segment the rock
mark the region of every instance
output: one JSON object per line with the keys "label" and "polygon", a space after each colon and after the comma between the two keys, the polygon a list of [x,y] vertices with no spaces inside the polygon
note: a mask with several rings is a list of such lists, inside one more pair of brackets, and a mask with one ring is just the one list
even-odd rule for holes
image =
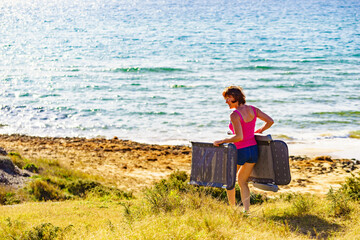
{"label": "rock", "polygon": [[28,182],[33,174],[25,170],[20,169],[12,162],[10,158],[2,156],[0,156],[0,185],[5,185],[14,188],[19,188],[24,186],[26,182]]}
{"label": "rock", "polygon": [[0,156],[6,156],[9,154],[4,150],[6,149],[4,149],[0,147]]}
{"label": "rock", "polygon": [[318,156],[320,157],[316,157],[315,160],[320,161],[324,161],[333,162],[333,161],[330,156]]}
{"label": "rock", "polygon": [[16,166],[13,163],[10,158],[0,156],[0,169],[1,169],[5,172],[9,174],[20,174],[21,172],[21,170]]}

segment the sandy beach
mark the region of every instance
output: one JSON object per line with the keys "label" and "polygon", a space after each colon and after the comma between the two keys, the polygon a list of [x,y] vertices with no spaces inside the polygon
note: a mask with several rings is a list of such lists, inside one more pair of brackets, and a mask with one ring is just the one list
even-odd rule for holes
{"label": "sandy beach", "polygon": [[[62,138],[36,137],[20,135],[0,135],[0,146],[8,152],[16,152],[29,159],[41,158],[58,160],[62,165],[87,173],[98,176],[106,183],[128,191],[138,192],[142,189],[167,176],[176,170],[185,171],[190,174],[191,164],[191,148],[187,146],[155,145],[143,144],[131,141],[121,140],[116,137],[109,139],[96,138],[92,139],[78,138]],[[305,152],[298,152],[297,156],[292,155],[290,147],[290,160],[292,180],[288,186],[280,186],[280,192],[305,192],[321,194],[326,194],[330,187],[337,188],[352,174],[357,174],[360,170],[359,162],[348,159],[336,159],[325,155],[319,156],[306,156]],[[263,192],[254,188],[253,191]]]}

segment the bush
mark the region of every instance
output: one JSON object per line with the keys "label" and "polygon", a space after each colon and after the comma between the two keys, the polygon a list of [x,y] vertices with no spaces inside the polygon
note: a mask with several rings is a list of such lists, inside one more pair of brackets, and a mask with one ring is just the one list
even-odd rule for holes
{"label": "bush", "polygon": [[67,186],[68,192],[76,196],[83,197],[85,197],[87,192],[101,185],[100,184],[100,183],[94,181],[88,180],[84,180],[80,179],[70,182]]}
{"label": "bush", "polygon": [[64,199],[64,197],[58,189],[45,181],[41,180],[36,180],[34,181],[29,183],[29,193],[33,195],[34,196],[36,200],[44,201],[51,200],[57,200]]}
{"label": "bush", "polygon": [[266,199],[267,201],[267,198],[261,194],[258,193],[254,194],[256,193],[251,193],[250,199],[250,203],[253,204],[262,204]]}
{"label": "bush", "polygon": [[347,217],[351,213],[352,209],[349,204],[350,200],[349,196],[343,194],[341,190],[335,192],[331,187],[329,191],[327,194],[327,199],[330,200],[330,213],[336,217]]}
{"label": "bush", "polygon": [[163,188],[157,188],[153,190],[148,189],[145,193],[145,199],[147,200],[151,207],[153,211],[157,213],[161,211],[168,212],[180,207],[181,201],[181,199],[177,190],[170,190]]}
{"label": "bush", "polygon": [[155,189],[157,189],[176,190],[182,192],[187,192],[191,190],[192,186],[187,183],[188,177],[188,175],[183,171],[177,171],[173,173],[172,173],[167,180],[164,179],[159,182],[160,183],[155,184]]}
{"label": "bush", "polygon": [[63,237],[64,233],[68,231],[72,226],[71,224],[67,227],[63,229],[59,227],[57,227],[50,223],[44,223],[40,225],[33,228],[34,229],[29,231],[24,235],[26,235],[25,239],[32,240],[50,240],[57,239]]}
{"label": "bush", "polygon": [[11,151],[8,155],[14,164],[21,169],[23,169],[23,168],[28,162],[27,160],[23,159],[21,155],[18,153],[12,152]]}
{"label": "bush", "polygon": [[[190,185],[188,183],[188,176],[186,172],[180,171],[176,171],[170,175],[168,179],[163,179],[158,183],[151,189],[147,189],[145,193],[145,197],[155,211],[170,211],[175,208],[180,206],[180,199],[179,194],[186,193],[190,193],[201,192],[206,195],[221,201],[228,202],[226,189],[210,187],[202,187]],[[251,204],[256,204],[264,202],[264,198],[261,194],[257,194],[251,193],[250,200]],[[238,185],[235,186],[236,194],[236,198],[237,202],[241,202],[240,189]]]}
{"label": "bush", "polygon": [[296,199],[297,194],[291,193],[281,193],[280,195],[280,199],[282,199],[286,202],[291,202],[295,197]]}
{"label": "bush", "polygon": [[111,187],[108,187],[101,185],[98,186],[89,190],[85,192],[86,197],[90,197],[101,198],[101,200],[107,200],[111,199],[115,200],[124,199],[130,200],[128,199],[133,199],[134,197],[132,193],[128,193],[119,189]]}
{"label": "bush", "polygon": [[16,196],[16,194],[14,192],[10,191],[5,188],[0,188],[0,205],[8,205],[17,204],[21,202]]}
{"label": "bush", "polygon": [[347,196],[352,199],[358,201],[360,201],[360,172],[358,177],[357,177],[353,174],[352,173],[352,177],[347,178],[345,182],[345,184],[343,184],[339,190],[340,191]]}
{"label": "bush", "polygon": [[311,199],[309,195],[306,196],[302,195],[295,195],[295,196],[292,202],[292,209],[294,210],[295,214],[295,215],[299,215],[302,216],[310,212],[311,208],[314,204],[314,202],[312,198]]}
{"label": "bush", "polygon": [[32,240],[50,240],[54,239],[58,236],[61,231],[62,230],[58,227],[53,226],[51,223],[45,223],[38,226],[34,227],[34,229],[29,231],[27,234],[27,239]]}
{"label": "bush", "polygon": [[23,168],[25,170],[35,173],[39,173],[39,169],[36,165],[32,163],[30,163],[26,164]]}

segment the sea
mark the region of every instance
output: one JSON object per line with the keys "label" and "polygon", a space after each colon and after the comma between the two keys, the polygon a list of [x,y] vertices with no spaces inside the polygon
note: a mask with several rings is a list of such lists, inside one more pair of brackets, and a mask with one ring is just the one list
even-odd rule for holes
{"label": "sea", "polygon": [[103,0],[0,0],[0,134],[24,134],[33,136],[103,138],[118,138],[142,143],[188,145],[193,141],[210,142],[227,136],[230,111],[221,94],[226,86],[235,85],[243,87],[248,104],[256,106],[273,118],[275,123],[266,133],[289,144],[290,154],[310,153],[323,154],[360,159],[360,1],[354,0]]}

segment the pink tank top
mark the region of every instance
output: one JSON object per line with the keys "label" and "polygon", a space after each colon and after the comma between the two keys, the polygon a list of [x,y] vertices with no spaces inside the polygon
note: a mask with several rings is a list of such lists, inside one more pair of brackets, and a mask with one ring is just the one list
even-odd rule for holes
{"label": "pink tank top", "polygon": [[[251,108],[253,109],[254,115],[254,119],[249,122],[245,122],[242,117],[242,116],[238,110],[235,110],[235,112],[237,112],[240,118],[242,130],[243,132],[243,140],[238,142],[236,142],[234,143],[237,149],[239,149],[255,145],[257,145],[254,134],[255,130],[255,125],[257,117],[256,111],[254,107],[252,105]],[[229,127],[231,131],[235,134],[234,129],[231,122],[230,121]]]}

